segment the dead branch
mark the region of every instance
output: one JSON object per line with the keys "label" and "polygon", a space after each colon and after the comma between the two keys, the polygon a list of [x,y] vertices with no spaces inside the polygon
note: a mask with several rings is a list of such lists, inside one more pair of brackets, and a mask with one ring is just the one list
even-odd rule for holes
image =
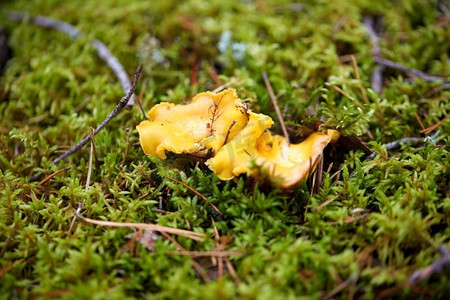
{"label": "dead branch", "polygon": [[[9,19],[17,21],[29,20],[31,22],[41,27],[53,29],[66,33],[73,39],[75,39],[83,35],[83,34],[76,29],[77,28],[65,22],[42,16],[30,16],[26,13],[11,11],[7,14]],[[125,69],[115,56],[111,53],[106,45],[102,42],[94,38],[92,45],[96,50],[100,58],[108,65],[122,85],[123,92],[126,92],[131,88],[131,83]],[[126,106],[127,109],[131,109],[134,104],[135,95],[131,95]]]}
{"label": "dead branch", "polygon": [[[402,145],[406,145],[408,143],[417,143],[421,141],[421,138],[409,137],[408,138],[404,138],[393,142],[387,143],[385,146],[386,150],[392,150],[401,147]],[[378,153],[379,152],[374,152],[366,158],[370,160],[373,159],[374,159]]]}
{"label": "dead branch", "polygon": [[409,280],[409,283],[415,285],[429,277],[435,273],[440,273],[446,267],[450,266],[450,250],[443,246],[442,245],[439,249],[443,256],[432,263],[426,267],[415,271],[411,276]]}
{"label": "dead branch", "polygon": [[198,241],[203,241],[205,237],[205,234],[186,230],[169,227],[160,225],[140,223],[126,223],[106,221],[96,220],[87,218],[83,216],[77,212],[76,214],[77,218],[78,218],[85,222],[102,226],[111,227],[121,227],[141,229],[150,230],[178,235]]}
{"label": "dead branch", "polygon": [[384,58],[374,56],[373,60],[379,65],[398,70],[403,72],[412,74],[425,80],[425,81],[434,82],[438,81],[447,82],[447,78],[441,77],[433,76],[419,70],[414,69],[406,67],[400,64]]}
{"label": "dead branch", "polygon": [[283,118],[277,102],[277,99],[274,93],[271,85],[266,73],[264,72],[263,71],[262,76],[269,93],[270,97],[271,100],[274,107],[281,126],[282,130],[287,142],[288,146],[290,145],[289,135],[288,135],[286,127],[284,123],[284,119]]}
{"label": "dead branch", "polygon": [[[372,56],[381,57],[381,51],[379,38],[374,28],[373,19],[369,17],[364,17],[363,24],[365,28],[370,40],[372,44]],[[375,92],[380,93],[382,89],[383,73],[384,67],[380,66],[376,66],[372,74],[371,81],[371,87]]]}
{"label": "dead branch", "polygon": [[214,257],[221,258],[229,256],[240,255],[244,254],[244,252],[242,251],[220,251],[215,250],[211,251],[187,251],[183,252],[175,251],[170,251],[166,252],[166,254],[175,255],[182,255],[194,257]]}
{"label": "dead branch", "polygon": [[66,167],[59,170],[53,173],[45,178],[36,185],[40,186],[44,184],[50,180],[57,175],[65,171],[71,170],[69,169],[72,167],[68,166],[70,167]]}

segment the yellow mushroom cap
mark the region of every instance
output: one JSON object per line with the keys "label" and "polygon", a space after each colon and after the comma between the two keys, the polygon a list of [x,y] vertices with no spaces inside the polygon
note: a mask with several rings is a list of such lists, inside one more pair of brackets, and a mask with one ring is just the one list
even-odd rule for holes
{"label": "yellow mushroom cap", "polygon": [[165,150],[178,154],[195,149],[195,144],[194,140],[190,134],[171,124],[165,123],[167,124],[148,121],[143,121],[137,127],[140,137],[140,142],[145,154],[159,157],[165,159],[166,157]]}
{"label": "yellow mushroom cap", "polygon": [[300,183],[313,171],[323,152],[323,149],[327,146],[331,139],[329,135],[317,132],[307,137],[304,141],[298,144],[293,144],[289,145],[284,137],[277,135],[272,136],[270,133],[265,133],[258,140],[256,147],[257,151],[253,162],[259,167],[252,173],[256,177],[261,176],[269,178],[273,185],[283,188],[289,188]]}
{"label": "yellow mushroom cap", "polygon": [[140,135],[140,142],[145,154],[156,155],[164,159],[166,159],[165,150],[178,154],[183,153],[191,153],[198,154],[201,150],[210,149],[217,151],[222,147],[224,143],[232,139],[248,122],[248,116],[246,107],[242,101],[238,97],[234,89],[229,89],[217,94],[210,92],[201,93],[195,96],[189,105],[177,105],[170,103],[161,103],[153,107],[148,114],[151,121],[143,121],[137,128]]}

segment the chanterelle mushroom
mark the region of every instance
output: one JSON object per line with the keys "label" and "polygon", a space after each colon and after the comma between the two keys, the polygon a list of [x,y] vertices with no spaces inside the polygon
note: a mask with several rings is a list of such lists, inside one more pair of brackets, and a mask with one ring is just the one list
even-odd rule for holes
{"label": "chanterelle mushroom", "polygon": [[217,94],[209,92],[201,93],[194,97],[191,103],[187,105],[176,105],[169,103],[161,103],[152,108],[149,113],[150,121],[143,121],[137,128],[139,132],[141,145],[145,153],[165,159],[166,151],[178,154],[189,153],[197,156],[210,157],[206,162],[209,168],[223,180],[228,180],[243,173],[247,173],[256,178],[268,179],[275,187],[288,188],[298,184],[313,171],[325,148],[330,141],[337,139],[339,135],[338,131],[329,130],[327,134],[317,132],[310,135],[302,143],[289,145],[284,137],[277,135],[272,135],[268,130],[273,124],[272,119],[266,115],[254,113],[248,110],[236,94],[235,89],[230,89]]}

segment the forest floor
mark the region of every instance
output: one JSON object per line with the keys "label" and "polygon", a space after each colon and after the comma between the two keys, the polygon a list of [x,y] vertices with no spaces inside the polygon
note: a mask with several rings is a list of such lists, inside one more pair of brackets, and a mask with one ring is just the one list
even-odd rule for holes
{"label": "forest floor", "polygon": [[[450,293],[450,155],[449,151],[450,113],[450,8],[445,1],[351,1],[343,0],[305,1],[295,4],[285,1],[153,1],[119,0],[98,1],[14,0],[0,4],[0,23],[12,53],[0,75],[0,298],[130,299],[135,298],[164,299],[201,298],[205,299],[392,298],[443,298]],[[145,111],[161,101],[182,104],[201,92],[227,84],[256,111],[271,116],[275,123],[271,130],[283,134],[262,75],[267,73],[292,142],[296,143],[313,130],[338,129],[341,139],[326,149],[322,165],[311,178],[290,191],[276,189],[245,176],[223,182],[205,166],[185,158],[161,160],[144,155],[135,126],[145,119],[138,105],[120,113],[83,148],[57,163],[51,162],[99,126],[125,94],[120,83],[92,46],[94,39],[102,41],[123,65],[130,79],[141,63],[144,68],[135,92]],[[12,10],[54,18],[75,26],[83,35],[74,40],[65,33],[33,24],[33,19],[13,20],[6,15]],[[181,236],[128,224],[154,224],[190,231],[193,235]],[[116,228],[126,222],[130,228]]]}

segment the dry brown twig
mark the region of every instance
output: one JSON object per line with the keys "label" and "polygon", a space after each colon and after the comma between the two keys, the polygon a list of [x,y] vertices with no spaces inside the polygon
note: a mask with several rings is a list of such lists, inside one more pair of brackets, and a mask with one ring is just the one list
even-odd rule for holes
{"label": "dry brown twig", "polygon": [[268,79],[267,74],[263,71],[262,76],[269,93],[270,97],[271,100],[274,107],[284,135],[287,141],[288,147],[290,144],[289,136],[280,110],[280,109],[278,105],[276,96],[275,95],[269,80]]}
{"label": "dry brown twig", "polygon": [[358,86],[363,97],[365,103],[367,104],[371,103],[370,102],[367,96],[365,89],[363,88],[360,76],[356,59],[354,55],[351,55],[351,59],[355,74],[356,78],[358,81]]}
{"label": "dry brown twig", "polygon": [[218,87],[211,92],[213,93],[217,93],[223,90],[224,89],[225,89],[232,86],[234,84],[240,81],[240,79],[235,78],[226,83]]}
{"label": "dry brown twig", "polygon": [[431,126],[420,131],[420,132],[425,134],[427,135],[444,123],[450,116],[450,113],[449,113],[441,120],[437,123]]}
{"label": "dry brown twig", "polygon": [[450,266],[450,250],[448,249],[444,246],[440,246],[439,249],[442,255],[442,257],[438,259],[426,267],[418,270],[413,273],[409,279],[409,283],[413,285],[418,284],[419,282],[424,280],[429,277],[435,273],[440,273],[446,267]]}
{"label": "dry brown twig", "polygon": [[[91,144],[89,162],[88,172],[85,187],[85,193],[87,193],[89,189],[91,175],[92,171],[93,155],[95,149],[95,145],[93,133],[91,127],[91,134],[90,136],[91,140]],[[68,232],[70,234],[75,223],[76,219],[76,214],[81,212],[81,210],[85,204],[85,200],[83,200],[83,202],[78,204],[78,207],[72,219]]]}
{"label": "dry brown twig", "polygon": [[45,178],[36,185],[41,186],[53,178],[57,175],[65,171],[71,170],[70,169],[71,167],[70,166],[63,168],[53,173]]}
{"label": "dry brown twig", "polygon": [[153,224],[137,223],[126,223],[106,221],[90,219],[83,216],[77,210],[76,217],[87,223],[108,227],[120,227],[150,230],[178,235],[194,240],[199,241],[203,241],[205,237],[205,234],[191,231]]}
{"label": "dry brown twig", "polygon": [[[388,143],[385,146],[386,150],[392,150],[401,147],[402,145],[406,145],[408,143],[417,143],[421,141],[421,138],[409,137]],[[378,153],[378,152],[375,151],[370,155],[366,158],[370,160],[375,158]]]}

